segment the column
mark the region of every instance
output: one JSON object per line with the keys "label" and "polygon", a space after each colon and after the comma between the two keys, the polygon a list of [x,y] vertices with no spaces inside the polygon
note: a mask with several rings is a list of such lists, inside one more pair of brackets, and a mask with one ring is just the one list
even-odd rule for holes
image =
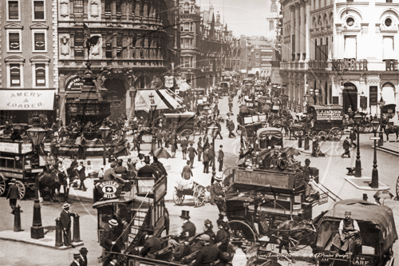
{"label": "column", "polygon": [[115,0],[111,2],[111,16],[112,20],[116,20],[117,16],[116,18],[116,0]]}
{"label": "column", "polygon": [[112,36],[112,58],[117,58],[117,33],[113,33]]}
{"label": "column", "polygon": [[299,4],[296,4],[295,7],[295,51],[296,61],[299,61],[300,59],[300,37],[301,33],[300,28],[300,9]]}
{"label": "column", "polygon": [[[291,6],[290,7],[290,26],[291,30],[290,31],[290,41],[291,39],[290,46],[292,47],[288,47],[288,51],[292,51],[290,53],[290,58],[292,58],[288,61],[294,61],[295,57],[295,48],[293,45],[294,42],[295,44],[295,38],[294,40],[293,35],[295,35],[295,31],[294,27],[295,23],[295,10],[293,5]],[[291,55],[294,54],[294,56]]]}
{"label": "column", "polygon": [[310,36],[309,32],[311,23],[310,13],[311,7],[311,1],[307,1],[306,3],[305,1],[306,16],[305,37],[305,45],[306,61],[310,60]]}
{"label": "column", "polygon": [[140,16],[140,7],[141,9],[140,3],[141,5],[140,1],[136,1],[135,14],[135,20],[139,20],[138,19]]}
{"label": "column", "polygon": [[301,31],[300,39],[301,41],[301,60],[305,60],[306,55],[306,39],[308,35],[307,36],[306,27],[306,21],[308,17],[305,12],[305,7],[306,3],[305,2],[301,2],[300,7],[300,13],[301,27],[300,25]]}

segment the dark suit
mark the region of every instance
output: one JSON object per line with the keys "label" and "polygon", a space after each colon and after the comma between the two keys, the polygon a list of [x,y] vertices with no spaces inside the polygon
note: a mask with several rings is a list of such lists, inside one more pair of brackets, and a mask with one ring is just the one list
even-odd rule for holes
{"label": "dark suit", "polygon": [[127,172],[127,171],[126,167],[122,166],[117,166],[115,169],[115,173],[118,174],[128,173]]}
{"label": "dark suit", "polygon": [[182,226],[182,231],[180,235],[180,238],[184,240],[186,240],[190,237],[195,236],[196,232],[196,228],[194,224],[190,221],[186,221]]}
{"label": "dark suit", "polygon": [[225,196],[223,189],[221,185],[221,182],[214,182],[216,183],[212,184],[210,192],[211,194],[211,203],[216,203],[217,206],[220,212],[222,212],[226,211],[226,204],[224,198],[224,194]]}
{"label": "dark suit", "polygon": [[203,153],[203,162],[204,166],[203,173],[209,173],[209,162],[210,158],[209,155],[209,151],[207,148]]}
{"label": "dark suit", "polygon": [[18,186],[14,183],[9,187],[6,198],[9,199],[9,203],[13,211],[17,204],[17,199],[19,199],[19,190]]}
{"label": "dark suit", "polygon": [[87,256],[85,256],[81,255],[79,259],[79,265],[82,266],[86,266],[88,265]]}
{"label": "dark suit", "polygon": [[81,183],[80,181],[80,185],[79,189],[86,190],[86,188],[84,182],[86,178],[85,168],[86,167],[82,165],[82,167],[79,171],[79,176]]}
{"label": "dark suit", "polygon": [[190,146],[188,149],[190,164],[191,167],[193,167],[194,160],[195,156],[197,153],[196,149],[194,147]]}
{"label": "dark suit", "polygon": [[226,230],[222,229],[218,231],[215,238],[215,243],[221,243],[221,246],[220,244],[219,248],[222,252],[226,252],[227,250],[229,239],[230,235],[229,234]]}
{"label": "dark suit", "polygon": [[209,266],[211,263],[216,261],[220,259],[221,257],[221,253],[220,249],[216,246],[212,245],[205,245],[197,254],[195,263],[192,265],[197,266]]}
{"label": "dark suit", "polygon": [[71,241],[71,216],[75,215],[73,214],[75,213],[66,212],[68,211],[63,210],[60,215],[60,221],[62,226],[63,232],[64,244],[65,246],[69,246]]}
{"label": "dark suit", "polygon": [[160,239],[156,237],[152,236],[146,240],[142,249],[140,253],[140,255],[144,257],[148,256],[150,258],[155,258],[155,257],[154,253],[162,249],[162,244]]}
{"label": "dark suit", "polygon": [[218,154],[219,170],[219,171],[223,171],[223,166],[224,156],[224,152],[221,150],[219,150]]}
{"label": "dark suit", "polygon": [[[112,242],[117,240],[117,236],[114,232],[114,229],[108,224],[106,224],[102,235],[101,237],[100,244],[105,250],[106,251],[110,251],[119,252],[118,246],[116,245],[112,246]],[[105,254],[102,259],[103,261],[103,265],[109,265],[109,263],[112,259],[112,256],[109,254],[102,253]]]}

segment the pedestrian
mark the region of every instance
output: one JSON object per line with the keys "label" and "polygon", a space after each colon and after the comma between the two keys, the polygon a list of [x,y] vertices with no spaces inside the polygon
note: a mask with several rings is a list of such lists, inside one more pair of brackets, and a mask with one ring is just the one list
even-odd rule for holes
{"label": "pedestrian", "polygon": [[199,139],[197,143],[198,160],[199,161],[201,161],[201,156],[203,152],[202,139],[202,137],[199,137]]}
{"label": "pedestrian", "polygon": [[355,143],[356,139],[356,134],[354,130],[352,129],[351,129],[349,137],[350,141],[350,146],[354,148],[358,147],[357,146]]}
{"label": "pedestrian", "polygon": [[172,158],[175,158],[176,154],[176,151],[178,147],[177,146],[177,142],[176,135],[172,133],[171,138],[171,148]]}
{"label": "pedestrian", "polygon": [[346,138],[343,143],[343,146],[344,152],[341,156],[343,159],[345,155],[349,156],[347,157],[350,158],[350,153],[349,149],[350,149],[349,137],[346,137]]}
{"label": "pedestrian", "polygon": [[74,254],[74,262],[70,265],[77,266],[87,266],[88,264],[87,255],[88,251],[87,248],[83,247],[79,250],[79,254]]}
{"label": "pedestrian", "polygon": [[110,219],[106,225],[104,226],[104,230],[101,236],[100,244],[103,248],[103,257],[102,255],[103,266],[108,266],[112,259],[112,255],[108,252],[114,251],[112,252],[118,252],[120,251],[117,244],[117,240],[118,236],[116,233],[116,231],[118,224],[117,220],[113,219]]}
{"label": "pedestrian", "polygon": [[165,145],[165,148],[169,148],[170,140],[170,132],[167,131],[169,130],[163,130],[163,137]]}
{"label": "pedestrian", "polygon": [[79,189],[85,191],[87,190],[87,189],[84,182],[86,178],[86,166],[85,168],[84,164],[82,160],[80,163],[79,171],[78,169],[79,173],[80,184]]}
{"label": "pedestrian", "polygon": [[224,154],[223,149],[223,145],[220,145],[220,148],[218,152],[218,158],[219,168],[219,172],[222,172],[223,170]]}
{"label": "pedestrian", "polygon": [[162,148],[162,143],[163,135],[161,129],[159,129],[156,136],[158,145],[158,148]]}
{"label": "pedestrian", "polygon": [[226,212],[226,209],[225,194],[221,183],[223,174],[221,172],[217,172],[219,173],[216,173],[215,181],[211,186],[211,204],[216,204],[218,208],[219,212]]}
{"label": "pedestrian", "polygon": [[6,197],[6,199],[9,199],[9,203],[12,210],[12,214],[16,213],[15,212],[15,209],[17,205],[17,201],[19,198],[20,197],[19,190],[18,186],[16,184],[16,180],[14,177],[11,181],[11,185],[8,190]]}
{"label": "pedestrian", "polygon": [[214,162],[215,156],[214,148],[213,144],[211,144],[208,152],[209,154],[209,167],[216,167],[216,165],[214,166]]}
{"label": "pedestrian", "polygon": [[190,167],[193,168],[194,159],[197,154],[198,154],[196,150],[193,146],[193,143],[190,143],[190,146],[187,151],[188,151],[188,154],[190,163]]}
{"label": "pedestrian", "polygon": [[229,132],[229,133],[228,137],[230,138],[234,138],[236,137],[234,133],[233,132],[235,129],[235,125],[233,121],[229,119],[228,121],[227,119],[226,125]]}
{"label": "pedestrian", "polygon": [[186,164],[183,168],[181,175],[182,178],[186,180],[189,180],[193,175],[193,173],[190,166],[191,165],[191,161],[188,160],[186,163]]}
{"label": "pedestrian", "polygon": [[68,203],[64,203],[63,208],[62,206],[63,209],[60,215],[60,221],[62,226],[63,234],[64,245],[68,247],[69,246],[71,246],[71,216],[73,216],[76,214],[69,212],[70,204]]}
{"label": "pedestrian", "polygon": [[117,162],[117,166],[115,168],[115,173],[118,174],[126,174],[128,171],[126,167],[124,166],[123,165],[123,159],[117,159],[116,164]]}
{"label": "pedestrian", "polygon": [[82,132],[76,139],[75,144],[78,148],[78,159],[82,159],[84,160],[86,159],[85,148],[86,138],[85,140],[84,136]]}
{"label": "pedestrian", "polygon": [[221,126],[219,122],[218,121],[214,122],[217,124],[215,125],[217,128],[215,139],[219,136],[220,136],[220,139],[224,139],[223,138],[221,134]]}
{"label": "pedestrian", "polygon": [[[67,173],[69,181],[69,189],[71,185],[74,184],[73,188],[74,187],[77,187],[77,185],[76,181],[79,177],[79,173],[77,169],[78,165],[79,164],[73,164],[73,166],[72,166],[67,169]],[[67,190],[67,194],[64,198],[65,201],[68,201],[69,190]]]}
{"label": "pedestrian", "polygon": [[209,149],[205,149],[203,153],[203,163],[204,167],[203,169],[203,173],[209,173],[209,159],[210,161],[209,154]]}
{"label": "pedestrian", "polygon": [[188,139],[183,138],[181,141],[181,145],[182,151],[183,160],[187,160],[186,159],[188,144]]}
{"label": "pedestrian", "polygon": [[213,240],[214,242],[216,236],[213,230],[213,226],[212,221],[211,221],[208,219],[207,218],[204,222],[204,230],[203,234],[206,234],[210,236],[213,243]]}
{"label": "pedestrian", "polygon": [[63,165],[62,161],[59,161],[58,164],[58,176],[60,181],[60,185],[62,186],[64,193],[64,202],[68,202],[68,198],[70,186],[70,182],[68,174]]}
{"label": "pedestrian", "polygon": [[133,163],[131,158],[128,158],[127,164],[128,168],[128,171],[131,172],[135,172],[137,171],[135,167],[135,163]]}

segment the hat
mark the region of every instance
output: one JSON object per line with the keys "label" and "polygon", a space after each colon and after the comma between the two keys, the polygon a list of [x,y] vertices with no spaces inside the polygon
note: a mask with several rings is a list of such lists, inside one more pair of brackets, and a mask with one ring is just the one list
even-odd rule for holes
{"label": "hat", "polygon": [[64,206],[61,208],[65,209],[70,207],[70,204],[66,203],[62,205]]}
{"label": "hat", "polygon": [[82,254],[82,252],[86,252],[87,253],[88,252],[87,248],[83,247],[79,250]]}
{"label": "hat", "polygon": [[351,211],[345,211],[345,216],[350,215],[351,215]]}
{"label": "hat", "polygon": [[117,166],[117,163],[113,162],[112,162],[110,166],[112,167],[110,168],[113,168]]}
{"label": "hat", "polygon": [[223,145],[220,145],[220,148],[223,148]]}
{"label": "hat", "polygon": [[112,219],[107,222],[112,226],[118,226],[118,222],[114,219]]}
{"label": "hat", "polygon": [[306,162],[310,162],[310,159],[308,158],[304,161]]}
{"label": "hat", "polygon": [[16,182],[16,179],[14,178],[12,178],[11,182]]}
{"label": "hat", "polygon": [[200,237],[201,240],[208,242],[210,242],[210,236],[207,234],[202,234]]}
{"label": "hat", "polygon": [[217,172],[215,178],[216,181],[222,181],[223,177],[223,173],[221,172]]}
{"label": "hat", "polygon": [[190,211],[182,210],[182,216],[181,214],[180,218],[189,219],[190,219],[189,212]]}

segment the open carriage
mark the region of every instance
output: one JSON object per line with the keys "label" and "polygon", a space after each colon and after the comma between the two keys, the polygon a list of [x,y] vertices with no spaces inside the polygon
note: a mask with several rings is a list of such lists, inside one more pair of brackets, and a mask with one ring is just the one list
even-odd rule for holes
{"label": "open carriage", "polygon": [[173,200],[176,205],[182,205],[184,201],[186,196],[192,196],[194,201],[194,206],[196,207],[200,207],[204,204],[205,200],[205,196],[206,188],[203,186],[193,181],[187,180],[181,180],[183,181],[175,186],[175,190],[173,196]]}

